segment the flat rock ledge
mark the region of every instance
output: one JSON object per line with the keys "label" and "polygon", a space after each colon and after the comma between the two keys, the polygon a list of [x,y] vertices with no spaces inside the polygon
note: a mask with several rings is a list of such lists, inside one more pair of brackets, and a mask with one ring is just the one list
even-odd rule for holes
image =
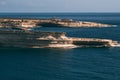
{"label": "flat rock ledge", "polygon": [[34,28],[38,26],[47,27],[71,27],[75,28],[78,27],[76,28],[81,27],[110,27],[115,25],[113,25],[105,24],[93,22],[81,21],[75,21],[71,19],[58,19],[54,18],[46,19],[37,19],[23,18],[0,18],[0,28],[18,28],[25,29]]}

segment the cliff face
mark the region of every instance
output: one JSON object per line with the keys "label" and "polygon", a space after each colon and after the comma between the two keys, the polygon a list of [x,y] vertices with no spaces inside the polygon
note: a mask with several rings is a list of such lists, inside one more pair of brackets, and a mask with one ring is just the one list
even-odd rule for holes
{"label": "cliff face", "polygon": [[30,28],[36,27],[37,25],[45,27],[50,27],[50,26],[54,27],[58,26],[63,27],[108,27],[112,25],[97,23],[93,22],[89,22],[77,21],[70,20],[56,19],[2,19],[1,17],[0,22],[0,27],[16,27],[25,29]]}

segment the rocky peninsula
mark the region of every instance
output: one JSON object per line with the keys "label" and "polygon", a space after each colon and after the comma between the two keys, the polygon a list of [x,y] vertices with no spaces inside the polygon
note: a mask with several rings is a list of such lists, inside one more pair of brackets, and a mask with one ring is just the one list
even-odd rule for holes
{"label": "rocky peninsula", "polygon": [[88,38],[74,38],[65,36],[65,33],[63,32],[48,32],[36,31],[20,30],[0,30],[0,46],[3,47],[14,47],[29,48],[67,48],[82,47],[111,47],[119,45],[117,41],[113,41],[108,39],[104,39]]}
{"label": "rocky peninsula", "polygon": [[93,22],[79,21],[75,21],[71,19],[59,19],[55,18],[45,19],[37,19],[23,18],[0,18],[0,27],[3,28],[3,27],[7,28],[5,27],[10,28],[19,28],[24,29],[33,28],[37,26],[48,27],[106,27],[113,26],[108,24],[104,24]]}
{"label": "rocky peninsula", "polygon": [[[18,18],[20,19],[14,18],[0,18],[0,27],[3,28],[9,28],[13,30],[7,30],[1,29],[0,32],[0,46],[5,47],[19,47],[36,48],[56,48],[73,47],[104,47],[108,47],[117,46],[118,44],[118,42],[117,41],[113,41],[108,39],[104,39],[88,38],[78,38],[66,37],[64,32],[50,32],[34,31],[28,30],[26,29],[33,28],[34,28],[38,26],[49,27],[108,27],[112,25],[98,23],[92,22],[77,21],[62,19],[50,18],[52,19],[34,19]],[[17,28],[20,30],[15,30],[12,28]]]}

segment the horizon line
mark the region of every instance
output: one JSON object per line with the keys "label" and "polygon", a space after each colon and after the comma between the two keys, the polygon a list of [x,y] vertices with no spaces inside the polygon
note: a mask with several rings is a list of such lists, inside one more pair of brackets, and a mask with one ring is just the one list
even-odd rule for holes
{"label": "horizon line", "polygon": [[120,13],[120,12],[0,12],[1,13]]}

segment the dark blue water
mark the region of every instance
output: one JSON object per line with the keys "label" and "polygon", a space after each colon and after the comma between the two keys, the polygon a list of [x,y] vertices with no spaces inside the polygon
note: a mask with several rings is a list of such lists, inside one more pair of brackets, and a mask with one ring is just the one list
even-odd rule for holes
{"label": "dark blue water", "polygon": [[[0,48],[0,80],[120,80],[120,47],[115,47],[117,48],[84,48],[64,49],[41,49],[13,48]],[[52,17],[65,18],[69,19],[71,18],[75,20],[92,21],[104,23],[108,23],[110,24],[117,25],[117,27],[103,28],[58,28],[53,27],[49,28],[49,27],[42,28],[42,27],[36,30],[49,31],[67,32],[66,33],[66,35],[72,37],[84,37],[103,38],[112,39],[120,42],[120,13],[46,13],[48,14],[42,13],[0,13],[0,17],[6,17],[13,18],[11,17],[18,18],[48,18]]]}

